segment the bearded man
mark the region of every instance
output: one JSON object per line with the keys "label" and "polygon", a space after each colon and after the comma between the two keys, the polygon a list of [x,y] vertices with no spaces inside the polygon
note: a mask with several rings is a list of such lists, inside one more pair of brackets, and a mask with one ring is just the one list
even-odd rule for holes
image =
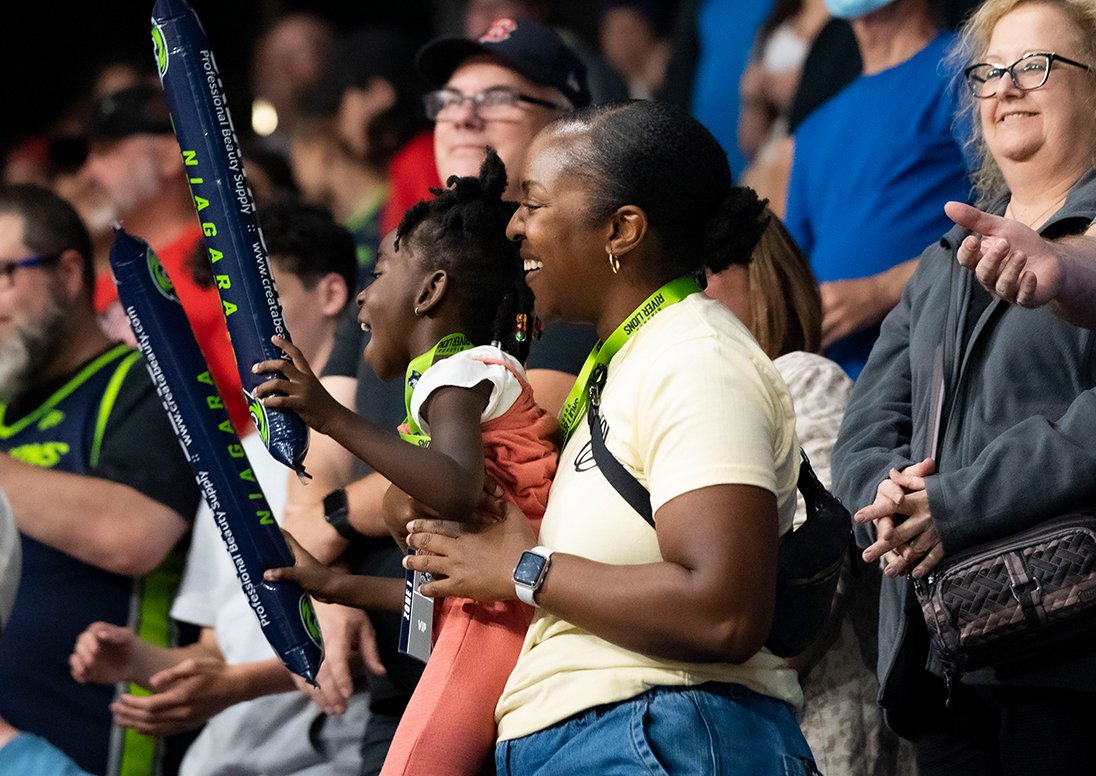
{"label": "bearded man", "polygon": [[101,620],[134,627],[145,637],[167,646],[174,638],[168,617],[200,493],[137,350],[111,341],[100,330],[92,304],[93,270],[88,232],[71,206],[46,188],[21,184],[0,186],[0,488],[10,500],[22,547],[22,571],[12,613],[0,636],[0,716],[15,727],[49,740],[92,774],[157,773],[157,742],[113,727],[109,706],[118,687],[78,684],[69,675],[68,658],[77,635],[91,622]]}

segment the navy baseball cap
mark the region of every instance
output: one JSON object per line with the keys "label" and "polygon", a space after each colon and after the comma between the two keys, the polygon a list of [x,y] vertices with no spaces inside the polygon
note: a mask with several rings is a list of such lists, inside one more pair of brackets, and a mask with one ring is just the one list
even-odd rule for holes
{"label": "navy baseball cap", "polygon": [[425,44],[416,55],[415,64],[417,71],[433,86],[442,87],[463,60],[478,55],[489,55],[498,59],[506,66],[533,82],[558,89],[576,109],[590,104],[591,98],[584,64],[554,29],[543,24],[525,19],[500,18],[495,20],[484,34],[477,39],[465,38],[441,38]]}
{"label": "navy baseball cap", "polygon": [[103,97],[94,107],[87,124],[86,135],[89,139],[119,139],[137,134],[161,134],[173,132],[166,99],[161,89],[153,86],[133,86]]}

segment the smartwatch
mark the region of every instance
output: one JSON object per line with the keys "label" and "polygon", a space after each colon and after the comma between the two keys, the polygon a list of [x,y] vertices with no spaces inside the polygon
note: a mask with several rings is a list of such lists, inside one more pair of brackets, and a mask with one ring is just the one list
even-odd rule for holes
{"label": "smartwatch", "polygon": [[550,566],[550,558],[554,551],[540,545],[530,550],[525,551],[520,558],[513,572],[513,579],[517,596],[522,601],[532,606],[537,606],[535,597],[543,583]]}
{"label": "smartwatch", "polygon": [[328,493],[323,500],[324,520],[335,529],[338,534],[348,541],[356,541],[366,538],[350,524],[348,516],[348,502],[345,489],[341,488]]}

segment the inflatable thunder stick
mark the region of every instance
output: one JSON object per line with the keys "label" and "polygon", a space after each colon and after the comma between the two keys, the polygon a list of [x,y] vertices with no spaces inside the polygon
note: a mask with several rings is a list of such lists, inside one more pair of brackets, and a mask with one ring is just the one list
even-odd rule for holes
{"label": "inflatable thunder stick", "polygon": [[264,581],[264,569],[292,565],[294,560],[247,459],[166,272],[146,242],[117,229],[111,250],[110,261],[119,297],[159,395],[233,561],[238,578],[268,642],[287,668],[314,685],[323,656],[322,640],[310,597],[295,583]]}
{"label": "inflatable thunder stick", "polygon": [[255,204],[243,170],[243,160],[215,60],[197,16],[184,0],[155,0],[152,19],[152,38],[159,72],[215,278],[249,410],[266,448],[275,459],[304,475],[303,461],[308,445],[308,428],[294,412],[268,410],[251,395],[255,386],[274,376],[253,374],[251,368],[255,362],[283,357],[283,353],[270,342],[274,333],[289,340],[261,232],[255,216]]}

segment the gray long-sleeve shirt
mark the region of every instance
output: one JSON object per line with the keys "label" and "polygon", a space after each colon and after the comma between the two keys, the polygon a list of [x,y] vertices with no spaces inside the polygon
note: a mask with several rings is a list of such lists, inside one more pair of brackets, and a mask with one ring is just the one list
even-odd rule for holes
{"label": "gray long-sleeve shirt", "polygon": [[[901,469],[931,453],[934,360],[942,344],[945,399],[936,473],[926,481],[930,510],[947,554],[1016,532],[1081,504],[1096,505],[1096,332],[1068,325],[1046,309],[1028,310],[990,299],[971,273],[959,266],[954,255],[967,230],[957,227],[925,250],[897,308],[883,322],[881,336],[854,388],[833,456],[836,493],[853,511],[873,501],[877,487],[892,466]],[[886,580],[881,596],[879,672],[884,707],[907,691],[892,670],[913,626],[923,628],[918,611],[905,618],[911,600],[907,580]],[[1072,662],[1050,654],[1023,672],[994,677],[992,670],[966,676],[966,680],[1096,688],[1096,669],[1090,668],[1079,677]],[[1091,171],[1075,185],[1062,209],[1041,230],[1051,238],[1084,231],[1096,215],[1096,171]],[[859,532],[861,542],[870,541],[869,529]],[[1007,199],[990,208],[1002,212]]]}

